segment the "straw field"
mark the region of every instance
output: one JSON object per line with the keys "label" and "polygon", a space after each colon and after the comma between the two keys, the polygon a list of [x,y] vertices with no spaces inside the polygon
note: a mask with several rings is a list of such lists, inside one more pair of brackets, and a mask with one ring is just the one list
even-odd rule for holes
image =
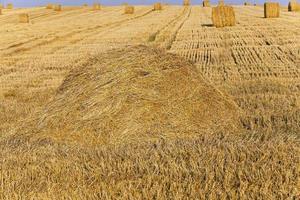
{"label": "straw field", "polygon": [[[233,6],[235,17],[235,26],[215,28],[212,21],[212,7],[199,6],[164,5],[162,11],[154,11],[153,6],[135,6],[133,14],[124,14],[125,6],[104,7],[96,11],[91,7],[65,7],[59,12],[44,7],[3,9],[0,19],[0,199],[298,199],[300,194],[300,33],[300,12],[288,12],[288,7],[279,7],[281,15],[277,18],[264,18],[264,6]],[[19,16],[23,13],[30,15],[30,23],[19,23]]]}

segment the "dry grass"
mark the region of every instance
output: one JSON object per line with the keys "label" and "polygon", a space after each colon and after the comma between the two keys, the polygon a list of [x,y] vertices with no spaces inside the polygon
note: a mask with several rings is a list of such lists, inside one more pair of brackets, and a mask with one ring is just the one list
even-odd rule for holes
{"label": "dry grass", "polygon": [[280,14],[280,7],[279,3],[273,3],[267,2],[269,3],[265,3],[264,6],[264,14],[265,18],[278,18]]}
{"label": "dry grass", "polygon": [[19,14],[19,23],[29,23],[29,15],[26,13],[21,13],[23,14]]}
{"label": "dry grass", "polygon": [[[64,12],[58,13],[42,8],[33,8],[6,10],[0,18],[0,158],[0,199],[283,199],[298,199],[300,179],[299,143],[300,123],[300,64],[299,13],[281,9],[280,18],[273,20],[264,20],[262,7],[234,6],[237,21],[236,26],[219,29],[212,27],[211,9],[200,6],[166,6],[161,12],[153,12],[152,6],[135,6],[135,14],[122,16],[123,7],[103,7],[103,12],[89,12],[81,7],[64,7]],[[169,128],[163,136],[159,134],[126,134],[126,129],[134,130],[133,122],[147,116],[134,113],[132,118],[125,118],[132,112],[118,112],[118,108],[146,110],[138,106],[164,95],[154,91],[160,91],[161,85],[174,90],[168,90],[165,95],[176,92],[177,85],[185,87],[176,93],[190,94],[191,100],[195,97],[186,83],[187,75],[175,79],[152,79],[158,83],[142,89],[136,86],[155,74],[164,76],[173,72],[169,68],[161,71],[162,66],[175,66],[169,63],[180,63],[192,68],[192,74],[201,76],[201,82],[196,88],[205,84],[204,91],[216,90],[213,95],[223,93],[221,100],[230,100],[241,112],[234,121],[243,126],[231,132],[214,125],[199,134],[192,134],[179,128],[171,128],[173,121],[153,117],[156,112],[143,121],[155,124],[152,130],[159,130],[159,127]],[[128,45],[159,46],[180,57],[174,57],[160,50],[148,50],[147,56],[137,59],[143,53],[133,51],[127,56],[115,51],[111,55],[104,53],[111,49],[122,49]],[[106,126],[123,131],[125,133],[104,131],[108,136],[95,137],[101,132],[95,128],[109,124],[117,124],[113,117],[103,117],[109,112],[119,120],[122,113],[127,122],[121,127]],[[192,119],[182,112],[168,116],[177,119],[190,119],[181,126],[193,131],[193,124],[202,124],[198,120],[198,114]],[[32,24],[26,26],[17,23],[19,13],[29,13]],[[197,98],[210,108],[217,107],[212,111],[213,118],[220,114],[214,112],[218,107],[206,103],[212,96],[204,94]],[[51,129],[62,126],[64,122],[59,113],[65,116],[70,129]],[[124,97],[122,102],[117,97],[103,102],[103,97],[111,94]],[[164,112],[180,107],[182,101],[177,101]],[[44,118],[51,123],[34,126],[34,122],[41,122]],[[110,75],[109,68],[115,78],[100,85]],[[181,137],[173,137],[171,131],[179,130]],[[152,71],[151,75],[140,71],[148,68]],[[128,67],[126,60],[132,60],[132,69]],[[79,133],[88,128],[88,136]],[[44,127],[48,127],[49,134],[41,131]],[[61,120],[61,124],[54,120],[56,115]],[[162,111],[157,109],[158,116],[163,116]],[[179,99],[182,95],[175,95],[172,99]],[[150,66],[160,66],[156,71]],[[89,120],[89,128],[83,120]],[[101,69],[106,70],[102,77]],[[100,72],[99,76],[91,75]],[[144,126],[138,126],[142,131]]]}
{"label": "dry grass", "polygon": [[232,6],[219,6],[212,8],[212,17],[213,25],[218,28],[222,27],[231,26],[235,26],[235,22],[236,23],[234,10]]}

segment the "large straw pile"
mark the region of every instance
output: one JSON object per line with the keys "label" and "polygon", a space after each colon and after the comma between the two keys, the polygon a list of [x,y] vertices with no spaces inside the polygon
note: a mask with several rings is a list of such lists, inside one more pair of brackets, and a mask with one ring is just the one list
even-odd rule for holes
{"label": "large straw pile", "polygon": [[46,9],[53,9],[53,4],[47,4]]}
{"label": "large straw pile", "polygon": [[278,18],[280,14],[280,7],[279,3],[276,3],[268,2],[264,4],[264,17],[267,18]]}
{"label": "large straw pile", "polygon": [[21,13],[23,14],[19,14],[19,23],[29,23],[29,15],[25,13]]}
{"label": "large straw pile", "polygon": [[7,3],[7,9],[13,9],[13,4],[9,3],[8,5]]}
{"label": "large straw pile", "polygon": [[94,5],[93,3],[93,10],[97,11],[95,10],[101,10],[101,5],[99,3],[95,3]]}
{"label": "large straw pile", "polygon": [[184,6],[189,6],[190,4],[190,0],[184,0],[183,3]]}
{"label": "large straw pile", "polygon": [[77,140],[88,143],[123,143],[135,141],[142,141],[147,138],[192,137],[201,134],[207,134],[215,131],[232,130],[237,126],[237,108],[231,99],[220,92],[204,80],[194,66],[181,58],[163,51],[142,46],[125,48],[101,54],[76,68],[69,74],[59,88],[55,97],[45,108],[33,128],[39,127],[39,135],[43,134],[49,136],[66,140]]}
{"label": "large straw pile", "polygon": [[300,4],[296,2],[289,2],[288,7],[288,11],[292,12],[295,11],[300,11]]}
{"label": "large straw pile", "polygon": [[234,26],[235,24],[235,15],[234,10],[232,6],[217,6],[212,9],[212,17],[213,25],[218,28],[221,27],[230,26]]}
{"label": "large straw pile", "polygon": [[54,11],[61,11],[62,10],[61,5],[55,5],[54,7]]}
{"label": "large straw pile", "polygon": [[208,0],[204,0],[203,3],[203,7],[210,7],[210,1]]}
{"label": "large straw pile", "polygon": [[128,6],[125,6],[124,10],[124,14],[133,14],[134,12],[134,6],[126,5]]}
{"label": "large straw pile", "polygon": [[162,10],[162,4],[160,3],[155,3],[154,6],[154,11],[161,10]]}

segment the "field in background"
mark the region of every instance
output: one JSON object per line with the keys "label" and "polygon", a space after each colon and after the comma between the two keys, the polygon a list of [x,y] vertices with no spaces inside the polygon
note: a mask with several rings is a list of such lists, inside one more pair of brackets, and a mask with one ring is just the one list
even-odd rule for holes
{"label": "field in background", "polygon": [[[232,157],[228,158],[233,163],[239,163],[243,156],[251,160],[253,156],[260,154],[261,161],[258,165],[242,164],[250,168],[231,167],[235,172],[225,172],[233,176],[237,175],[242,183],[244,173],[253,174],[252,181],[264,185],[264,189],[256,188],[249,188],[236,182],[228,184],[236,185],[248,194],[267,194],[271,197],[284,199],[289,196],[267,193],[271,190],[283,191],[284,195],[300,193],[288,185],[299,183],[299,157],[292,152],[299,152],[300,111],[300,12],[287,12],[287,8],[282,8],[280,19],[263,19],[263,7],[245,6],[234,6],[237,22],[236,26],[219,29],[212,27],[211,16],[211,8],[172,6],[165,6],[162,11],[152,11],[152,6],[136,6],[134,15],[123,15],[123,7],[103,7],[101,11],[92,11],[91,8],[67,7],[61,12],[39,8],[4,10],[0,18],[0,137],[8,135],[19,124],[44,105],[53,95],[71,69],[87,57],[111,49],[137,44],[143,44],[163,48],[194,63],[200,74],[219,89],[232,97],[243,113],[240,119],[244,131],[250,131],[255,141],[244,141],[238,137],[234,138],[241,143],[225,138],[225,146],[220,146],[217,138],[204,138],[193,141],[193,145],[185,141],[165,145],[158,143],[158,147],[144,146],[122,147],[122,149],[109,149],[113,154],[107,155],[107,151],[88,149],[81,150],[73,147],[60,158],[63,166],[73,161],[75,165],[58,173],[53,169],[52,175],[60,177],[64,173],[69,175],[69,180],[60,180],[66,184],[80,182],[112,192],[109,196],[106,192],[93,196],[93,188],[81,188],[85,193],[81,198],[111,198],[111,194],[119,195],[119,191],[130,194],[126,198],[141,198],[151,194],[152,197],[167,197],[166,190],[186,194],[199,190],[208,195],[200,198],[213,198],[224,197],[220,184],[228,179],[221,176],[224,171],[217,171],[227,163],[219,160],[228,152],[232,152]],[[103,176],[103,185],[94,186],[97,179],[89,180],[82,174],[77,179],[72,176],[72,172],[96,169],[101,164],[102,172],[110,172],[117,168],[121,174],[115,175]],[[80,166],[78,159],[75,155],[82,150],[92,161],[104,156],[108,163],[97,161],[89,163],[85,167]],[[287,175],[279,175],[279,180],[268,179],[272,171],[262,161],[275,163],[276,173],[281,174],[291,166],[296,167]],[[204,183],[209,182],[206,187],[199,186],[191,187],[186,181],[184,186],[175,179],[181,180],[196,177]],[[28,13],[31,19],[29,24],[18,24],[18,13]],[[148,177],[144,183],[137,175],[149,172],[159,172],[168,178],[164,179],[158,174]],[[266,183],[280,181],[287,179],[286,185],[282,184],[282,188],[271,188]],[[209,157],[213,158],[203,164],[204,168],[199,169],[199,164],[193,154],[203,161]],[[130,193],[125,183],[129,179],[135,179],[131,183],[134,192]],[[231,193],[231,188],[226,188],[230,197],[243,198],[242,194]],[[216,145],[216,151],[202,144],[202,140]],[[61,198],[66,194],[59,190],[57,185],[51,185],[52,189],[57,191]],[[77,186],[71,185],[74,198],[79,196],[80,191],[74,192]],[[158,191],[156,181],[165,186],[159,195]],[[139,187],[149,188],[149,193],[144,188],[143,195],[139,196]],[[9,197],[9,192],[2,187],[1,192],[3,196]],[[42,155],[43,159],[56,159],[54,155]],[[286,155],[290,160],[286,160],[285,166],[279,166],[278,162],[284,161]],[[255,174],[258,166],[263,169],[263,174]],[[199,172],[198,176],[190,173],[189,168]],[[200,177],[201,172],[209,174],[213,177]],[[147,158],[158,166],[151,168],[151,163],[147,163]],[[209,188],[214,188],[215,194],[209,194]],[[128,158],[128,164],[123,163],[122,157]],[[127,170],[119,166],[118,162],[127,166]],[[176,157],[185,161],[177,164]],[[178,169],[185,172],[178,177]],[[137,148],[149,153],[143,155]],[[24,155],[24,160],[30,155],[27,151]],[[141,162],[139,167],[135,168],[136,161]],[[186,153],[191,152],[187,158],[180,150]],[[12,174],[20,179],[25,178],[17,174]],[[278,153],[273,160],[271,158],[274,152]],[[217,166],[216,169],[210,168],[215,162]],[[24,187],[21,191],[30,194]],[[34,188],[43,187],[35,183]],[[35,161],[28,159],[27,164]],[[174,196],[170,199],[179,198],[181,196]],[[2,173],[1,177],[10,176]],[[3,150],[2,155],[9,154]],[[117,182],[116,188],[111,187]],[[38,173],[33,169],[32,174]],[[68,190],[67,186],[61,190]],[[203,153],[207,152],[207,158]]]}

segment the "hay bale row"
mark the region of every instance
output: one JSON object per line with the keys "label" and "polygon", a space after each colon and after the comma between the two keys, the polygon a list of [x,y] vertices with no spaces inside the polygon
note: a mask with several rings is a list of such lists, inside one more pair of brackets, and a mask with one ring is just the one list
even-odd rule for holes
{"label": "hay bale row", "polygon": [[212,17],[213,25],[218,28],[221,27],[230,26],[234,26],[235,24],[235,15],[234,10],[232,6],[217,6],[212,9]]}
{"label": "hay bale row", "polygon": [[204,0],[203,3],[203,7],[210,7],[210,1],[208,0]]}
{"label": "hay bale row", "polygon": [[292,12],[296,11],[300,11],[300,4],[296,2],[289,2],[288,7],[288,11]]}
{"label": "hay bale row", "polygon": [[126,7],[125,5],[124,14],[133,14],[134,12],[134,6],[131,6],[127,5]]}
{"label": "hay bale row", "polygon": [[160,3],[155,3],[154,6],[154,11],[162,10],[162,4]]}
{"label": "hay bale row", "polygon": [[93,3],[93,10],[97,11],[95,10],[101,10],[101,5],[99,3],[95,3],[94,5]]}
{"label": "hay bale row", "polygon": [[46,7],[46,9],[53,9],[53,4],[47,4]]}
{"label": "hay bale row", "polygon": [[60,5],[55,5],[54,7],[54,11],[61,11],[62,10],[62,6]]}
{"label": "hay bale row", "polygon": [[29,15],[25,13],[21,13],[23,14],[19,14],[19,23],[29,23]]}
{"label": "hay bale row", "polygon": [[264,6],[264,17],[267,18],[278,18],[280,14],[280,7],[279,3],[267,2],[269,3],[265,3]]}
{"label": "hay bale row", "polygon": [[13,9],[13,4],[9,3],[8,5],[7,3],[7,9]]}
{"label": "hay bale row", "polygon": [[190,6],[190,0],[184,0],[183,3],[184,6]]}

